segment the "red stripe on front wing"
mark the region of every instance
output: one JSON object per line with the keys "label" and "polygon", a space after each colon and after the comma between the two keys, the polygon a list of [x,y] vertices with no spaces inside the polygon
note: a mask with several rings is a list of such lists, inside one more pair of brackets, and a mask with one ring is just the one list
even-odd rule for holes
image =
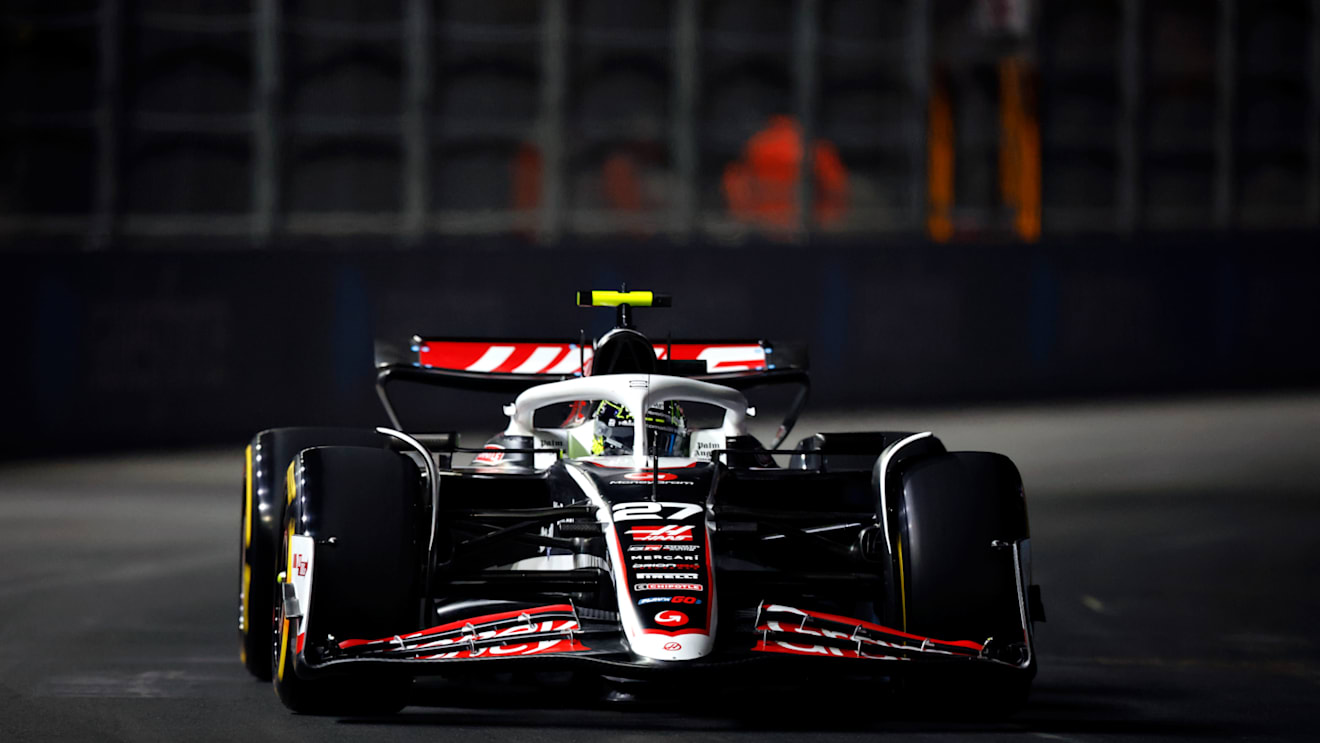
{"label": "red stripe on front wing", "polygon": [[814,656],[861,659],[903,661],[908,659],[901,656],[864,654],[855,650],[816,645],[799,645],[774,641],[770,642],[758,641],[752,648],[752,652],[762,652]]}
{"label": "red stripe on front wing", "polygon": [[[859,626],[889,634],[919,641],[929,640],[943,644],[963,647],[979,651],[985,646],[973,641],[964,640],[960,641],[950,641],[916,635],[862,620],[825,613],[798,609],[794,607],[784,607],[794,609],[786,613],[791,614],[799,612],[809,616],[848,625]],[[770,605],[763,604],[761,609],[768,610]]]}
{"label": "red stripe on front wing", "polygon": [[[504,620],[517,618],[525,614],[530,615],[535,615],[553,612],[562,612],[573,613],[573,607],[568,604],[559,604],[474,617],[437,626],[400,636],[401,640],[409,640],[462,628],[468,625],[481,625]],[[353,639],[340,642],[339,647],[343,649],[373,642],[388,642],[394,640],[393,636],[374,640]]]}

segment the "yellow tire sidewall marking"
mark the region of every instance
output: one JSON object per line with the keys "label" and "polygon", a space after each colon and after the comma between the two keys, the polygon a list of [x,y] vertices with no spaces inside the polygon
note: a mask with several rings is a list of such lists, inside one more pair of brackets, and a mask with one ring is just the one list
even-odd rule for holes
{"label": "yellow tire sidewall marking", "polygon": [[[243,558],[241,582],[241,631],[245,636],[250,630],[251,622],[249,604],[249,599],[251,591],[251,567],[248,561],[247,553],[251,543],[252,519],[252,448],[249,444],[245,452],[243,553]],[[240,659],[246,664],[246,650],[245,643],[240,643]]]}
{"label": "yellow tire sidewall marking", "polygon": [[898,562],[898,566],[900,585],[900,599],[902,623],[901,629],[906,632],[907,631],[906,616],[905,585],[904,566],[901,534],[897,540]]}
{"label": "yellow tire sidewall marking", "polygon": [[249,600],[251,589],[251,566],[245,562],[242,567],[242,589],[243,593],[242,600],[242,631],[245,636],[250,632],[251,625],[250,621]]}
{"label": "yellow tire sidewall marking", "polygon": [[294,479],[294,475],[296,460],[291,461],[286,471],[286,506],[290,505],[294,502],[296,495],[296,482]]}
{"label": "yellow tire sidewall marking", "polygon": [[[281,608],[281,620],[279,638],[280,646],[276,677],[281,683],[284,679],[285,671],[288,664],[288,648],[290,641],[290,621],[287,617],[283,617]],[[288,566],[292,565],[293,559],[293,547],[291,539],[295,532],[295,525],[291,519],[286,527],[284,540],[286,555],[286,567],[284,573],[284,582],[291,583]],[[294,475],[296,459],[289,464],[286,473],[286,505],[291,505],[296,497],[296,483]]]}
{"label": "yellow tire sidewall marking", "polygon": [[280,646],[279,658],[277,670],[277,680],[283,682],[287,663],[287,653],[289,642],[289,632],[290,620],[285,617],[282,621],[279,637]]}
{"label": "yellow tire sidewall marking", "polygon": [[247,446],[245,454],[244,521],[243,545],[245,550],[250,546],[252,529],[252,499],[253,489],[252,446]]}

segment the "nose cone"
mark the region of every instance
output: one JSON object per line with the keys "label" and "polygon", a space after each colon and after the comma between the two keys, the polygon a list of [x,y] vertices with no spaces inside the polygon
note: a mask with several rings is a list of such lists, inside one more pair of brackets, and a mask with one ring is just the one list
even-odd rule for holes
{"label": "nose cone", "polygon": [[634,637],[631,641],[633,652],[639,656],[656,660],[669,661],[683,661],[699,659],[709,654],[713,648],[713,636],[704,632],[694,632],[672,635],[651,632]]}

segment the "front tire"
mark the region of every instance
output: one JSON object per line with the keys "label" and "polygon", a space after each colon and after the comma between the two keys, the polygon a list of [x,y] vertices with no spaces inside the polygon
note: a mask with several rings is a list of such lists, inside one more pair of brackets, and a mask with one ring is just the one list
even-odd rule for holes
{"label": "front tire", "polygon": [[243,485],[240,546],[238,641],[240,660],[251,674],[261,680],[270,680],[272,674],[271,651],[271,625],[274,609],[272,597],[276,588],[277,561],[282,541],[282,517],[284,508],[285,474],[289,464],[301,449],[325,445],[382,446],[382,438],[373,431],[360,429],[299,427],[268,429],[257,434],[246,447]]}
{"label": "front tire", "polygon": [[[291,583],[288,571],[290,538],[296,534],[314,539],[310,594],[300,617],[284,617],[282,602],[276,602],[274,688],[281,701],[293,712],[308,714],[377,715],[394,713],[406,705],[410,676],[377,670],[353,672],[351,665],[339,675],[305,676],[299,673],[300,664],[317,664],[324,650],[346,639],[374,639],[419,630],[422,562],[426,553],[420,473],[414,461],[393,451],[358,447],[323,447],[304,450],[294,459],[289,484],[280,574]],[[300,654],[296,639],[305,621],[307,630]]]}
{"label": "front tire", "polygon": [[902,630],[944,640],[991,641],[991,650],[1008,663],[1022,663],[1018,666],[982,663],[942,664],[919,670],[913,678],[916,690],[935,692],[945,704],[954,696],[968,713],[977,716],[999,716],[1011,714],[1024,705],[1037,669],[1034,655],[1027,661],[1031,638],[1024,637],[1020,594],[1025,601],[1026,587],[1019,584],[1011,546],[1030,536],[1020,476],[1012,462],[1002,455],[976,452],[955,452],[920,458],[904,468],[897,514],[895,567],[897,599]]}

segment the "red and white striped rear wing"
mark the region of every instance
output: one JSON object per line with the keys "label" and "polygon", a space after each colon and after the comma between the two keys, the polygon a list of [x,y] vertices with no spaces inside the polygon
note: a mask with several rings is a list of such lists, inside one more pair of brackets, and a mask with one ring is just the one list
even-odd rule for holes
{"label": "red and white striped rear wing", "polygon": [[[377,392],[395,428],[401,423],[385,389],[390,381],[407,381],[458,389],[516,394],[537,384],[589,374],[593,350],[590,344],[557,340],[518,340],[428,337],[414,336],[407,353],[389,352],[377,345]],[[785,422],[789,429],[805,401],[808,387],[806,350],[803,346],[765,341],[680,341],[653,344],[659,372],[691,377],[740,389],[779,384],[797,384],[803,390]]]}
{"label": "red and white striped rear wing", "polygon": [[[476,373],[569,376],[579,375],[589,368],[593,353],[590,345],[559,341],[450,339],[444,338],[415,338],[411,350],[419,367]],[[704,362],[704,374],[768,371],[779,366],[774,346],[764,341],[682,341],[653,345],[658,361]],[[786,359],[786,366],[805,366]]]}

